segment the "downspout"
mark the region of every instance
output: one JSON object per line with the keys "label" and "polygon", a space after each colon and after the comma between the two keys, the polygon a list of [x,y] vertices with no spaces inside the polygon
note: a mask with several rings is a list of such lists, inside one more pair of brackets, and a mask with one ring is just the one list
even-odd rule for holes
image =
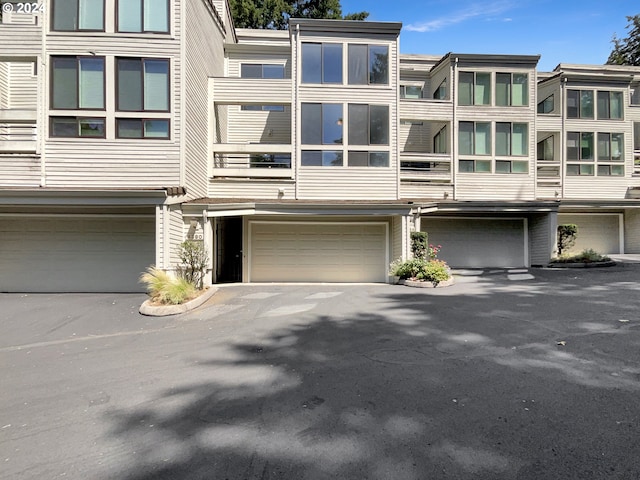
{"label": "downspout", "polygon": [[565,192],[566,152],[566,131],[565,119],[566,117],[565,106],[566,86],[568,78],[564,77],[561,82],[561,96],[560,100],[561,116],[561,131],[559,159],[560,159],[560,170],[561,186],[560,199],[564,199]]}
{"label": "downspout", "polygon": [[457,109],[457,77],[458,57],[456,57],[453,65],[451,86],[452,110],[452,118],[451,139],[450,143],[451,147],[451,167],[453,186],[453,201],[457,200],[457,168],[458,164],[457,160],[457,143],[458,131],[456,119]]}
{"label": "downspout", "polygon": [[300,32],[299,24],[296,24],[295,33],[295,56],[292,55],[292,67],[293,71],[292,78],[292,117],[291,122],[292,163],[294,179],[294,199],[299,200],[299,167],[301,153],[298,138],[298,128],[300,116],[299,94],[298,90],[300,83],[300,70],[298,67],[300,60],[301,53]]}

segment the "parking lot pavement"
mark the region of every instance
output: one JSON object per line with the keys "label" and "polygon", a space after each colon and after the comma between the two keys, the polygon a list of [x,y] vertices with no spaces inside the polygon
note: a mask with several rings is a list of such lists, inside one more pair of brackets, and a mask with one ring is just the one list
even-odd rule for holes
{"label": "parking lot pavement", "polygon": [[[512,272],[496,270],[461,273],[455,286],[434,290],[385,285],[225,285],[203,308],[171,319],[148,319],[131,312],[134,299],[112,298],[112,310],[106,297],[96,296],[97,308],[87,308],[85,297],[66,297],[64,315],[4,295],[0,300],[8,309],[0,324],[2,374],[0,396],[0,479],[58,478],[147,480],[156,479],[552,479],[640,479],[637,431],[640,419],[640,265],[623,265],[601,270]],[[24,346],[4,340],[19,323],[19,314],[33,330],[13,337]]]}

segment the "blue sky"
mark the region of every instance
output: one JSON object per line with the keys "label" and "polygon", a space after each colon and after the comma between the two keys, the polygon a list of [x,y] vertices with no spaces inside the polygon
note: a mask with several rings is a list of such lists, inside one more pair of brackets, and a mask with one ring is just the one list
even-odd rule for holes
{"label": "blue sky", "polygon": [[364,10],[370,12],[369,21],[402,21],[401,53],[444,54],[451,51],[461,53],[522,54],[538,54],[542,55],[538,68],[542,71],[552,70],[559,63],[605,64],[612,47],[611,38],[615,32],[619,37],[626,37],[626,17],[640,13],[640,5],[634,0],[490,0],[482,2],[471,0],[377,0],[342,0],[343,14]]}

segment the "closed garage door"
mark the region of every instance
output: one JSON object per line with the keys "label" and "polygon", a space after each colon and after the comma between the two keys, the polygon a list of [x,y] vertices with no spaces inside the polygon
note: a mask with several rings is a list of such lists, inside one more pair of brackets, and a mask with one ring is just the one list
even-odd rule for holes
{"label": "closed garage door", "polygon": [[385,282],[387,278],[387,229],[385,224],[346,224],[328,223],[314,224],[296,223],[250,222],[250,281],[256,282],[273,281],[297,282],[301,281],[324,282]]}
{"label": "closed garage door", "polygon": [[576,224],[578,228],[576,243],[568,253],[578,253],[586,249],[593,249],[599,253],[604,254],[613,254],[624,253],[620,251],[620,216],[616,214],[558,214],[558,224]]}
{"label": "closed garage door", "polygon": [[421,218],[421,229],[429,234],[429,243],[442,246],[439,257],[454,267],[521,267],[527,264],[525,256],[525,232],[523,219],[439,218]]}
{"label": "closed garage door", "polygon": [[0,222],[0,291],[7,292],[137,292],[145,289],[137,281],[140,274],[155,261],[155,229],[153,217],[124,218],[120,217],[49,217],[3,218]]}

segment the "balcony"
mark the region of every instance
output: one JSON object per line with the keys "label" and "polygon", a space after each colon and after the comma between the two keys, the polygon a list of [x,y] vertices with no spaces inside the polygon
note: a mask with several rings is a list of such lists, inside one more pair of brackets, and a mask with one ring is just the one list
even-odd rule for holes
{"label": "balcony", "polygon": [[0,110],[0,154],[16,154],[37,153],[37,135],[36,112],[29,110]]}
{"label": "balcony", "polygon": [[231,77],[219,77],[210,79],[212,86],[214,103],[219,104],[228,104],[285,105],[291,103],[292,95],[292,84],[291,79],[258,79]]}
{"label": "balcony", "polygon": [[216,178],[274,179],[293,179],[293,170],[291,166],[291,145],[267,145],[263,144],[247,145],[228,145],[219,144],[214,147],[215,152],[211,172],[211,177]]}
{"label": "balcony", "polygon": [[400,99],[400,118],[405,119],[429,119],[433,121],[450,121],[453,116],[453,104],[451,100],[440,100],[422,98],[418,99]]}
{"label": "balcony", "polygon": [[415,181],[439,183],[451,183],[451,154],[421,153],[406,152],[400,154],[401,166],[401,170],[400,177],[402,181]]}

